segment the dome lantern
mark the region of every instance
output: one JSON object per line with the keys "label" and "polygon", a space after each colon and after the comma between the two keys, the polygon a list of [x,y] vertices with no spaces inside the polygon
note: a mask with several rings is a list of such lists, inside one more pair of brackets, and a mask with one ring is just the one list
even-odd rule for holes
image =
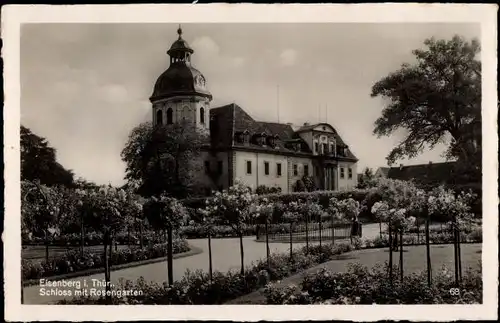
{"label": "dome lantern", "polygon": [[180,25],[177,31],[178,35],[178,39],[173,43],[167,53],[170,57],[170,63],[190,63],[190,56],[195,52],[190,47],[186,41],[182,37],[182,29]]}

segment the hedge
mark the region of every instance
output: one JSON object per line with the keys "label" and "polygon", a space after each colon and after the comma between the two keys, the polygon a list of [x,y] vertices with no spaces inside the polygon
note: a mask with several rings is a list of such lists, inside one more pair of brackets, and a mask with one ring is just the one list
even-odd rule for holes
{"label": "hedge", "polygon": [[[84,250],[82,258],[80,250],[70,250],[63,254],[50,259],[47,263],[45,259],[41,261],[22,259],[22,276],[24,280],[36,279],[61,275],[91,269],[104,267],[104,257],[103,250],[94,251]],[[110,266],[163,257],[167,257],[167,244],[157,244],[144,248],[132,248],[113,250],[110,259]],[[173,241],[173,253],[182,253],[190,250],[189,246],[186,240],[177,239]]]}

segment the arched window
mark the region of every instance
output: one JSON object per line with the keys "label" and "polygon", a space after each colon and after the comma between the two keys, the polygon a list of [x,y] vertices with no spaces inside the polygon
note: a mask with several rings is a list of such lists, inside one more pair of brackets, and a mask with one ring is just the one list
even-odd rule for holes
{"label": "arched window", "polygon": [[200,108],[200,122],[201,124],[205,124],[205,110],[202,106],[202,108]]}
{"label": "arched window", "polygon": [[162,125],[163,123],[163,115],[162,110],[158,110],[156,113],[156,121],[157,125]]}
{"label": "arched window", "polygon": [[172,108],[168,108],[167,113],[167,124],[172,124],[173,122],[173,112]]}

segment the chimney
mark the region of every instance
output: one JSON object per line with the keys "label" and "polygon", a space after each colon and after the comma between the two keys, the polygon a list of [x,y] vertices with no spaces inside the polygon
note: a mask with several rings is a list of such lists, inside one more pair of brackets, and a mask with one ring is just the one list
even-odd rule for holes
{"label": "chimney", "polygon": [[311,124],[308,122],[306,122],[302,125],[304,126],[308,126]]}
{"label": "chimney", "polygon": [[403,164],[400,164],[399,169],[400,170],[404,169],[403,168]]}

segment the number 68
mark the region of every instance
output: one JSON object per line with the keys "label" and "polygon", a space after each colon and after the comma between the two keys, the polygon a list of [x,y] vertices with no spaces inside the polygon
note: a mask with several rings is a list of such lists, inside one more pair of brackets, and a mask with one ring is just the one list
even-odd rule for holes
{"label": "number 68", "polygon": [[449,290],[451,296],[459,296],[460,294],[460,289],[458,288],[451,288],[450,291]]}

